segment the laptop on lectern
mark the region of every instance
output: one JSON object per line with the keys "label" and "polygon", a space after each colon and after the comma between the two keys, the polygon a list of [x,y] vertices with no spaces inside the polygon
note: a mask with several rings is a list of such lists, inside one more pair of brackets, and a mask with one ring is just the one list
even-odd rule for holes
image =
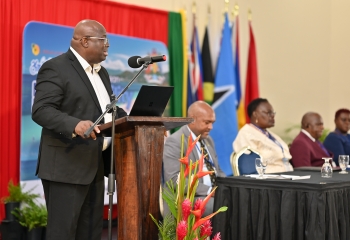
{"label": "laptop on lectern", "polygon": [[160,117],[163,113],[169,100],[174,88],[173,86],[156,86],[142,85],[140,90],[137,96],[133,106],[128,116],[156,116]]}

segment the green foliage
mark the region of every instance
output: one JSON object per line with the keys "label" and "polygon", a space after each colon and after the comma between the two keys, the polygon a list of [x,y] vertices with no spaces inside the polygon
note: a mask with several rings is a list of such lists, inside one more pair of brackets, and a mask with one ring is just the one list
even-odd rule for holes
{"label": "green foliage", "polygon": [[166,216],[163,220],[163,222],[159,221],[159,224],[157,221],[150,213],[150,216],[159,229],[158,238],[164,240],[176,240],[176,223],[174,220],[173,216],[170,215],[170,214]]}
{"label": "green foliage", "polygon": [[32,192],[34,188],[31,189],[27,192],[23,192],[23,187],[26,185],[21,186],[20,184],[16,185],[14,184],[12,180],[10,180],[8,184],[8,188],[9,196],[3,197],[1,200],[1,202],[5,203],[14,202],[20,202],[27,203],[31,202],[36,198],[40,195],[31,193]]}
{"label": "green foliage", "polygon": [[[162,197],[169,207],[170,213],[163,218],[163,222],[159,221],[159,223],[150,213],[150,216],[158,228],[158,239],[163,240],[168,240],[183,239],[190,240],[197,239],[202,240],[206,239],[211,234],[207,232],[201,236],[200,230],[204,223],[215,215],[220,212],[226,211],[228,207],[222,207],[215,212],[207,216],[202,216],[206,205],[209,200],[213,195],[217,187],[213,188],[211,193],[203,199],[199,200],[198,204],[195,204],[195,195],[199,180],[200,178],[213,172],[203,171],[203,165],[204,159],[203,150],[200,159],[194,162],[188,158],[191,151],[195,148],[196,144],[200,137],[199,135],[193,142],[191,135],[188,140],[188,146],[184,157],[184,134],[181,139],[181,145],[180,156],[183,156],[179,159],[180,163],[180,171],[176,183],[171,180],[166,182],[166,186],[162,192]],[[205,226],[206,229],[210,229],[211,227],[209,222],[209,226]]]}
{"label": "green foliage", "polygon": [[167,188],[164,188],[162,193],[162,197],[169,207],[169,209],[173,216],[176,216],[177,214],[177,196],[176,189],[174,185],[173,181],[168,181],[167,183],[166,181]]}
{"label": "green foliage", "polygon": [[27,227],[29,231],[33,229],[34,228],[41,227],[45,227],[47,224],[47,211],[46,206],[42,205],[43,204],[37,205],[34,201],[30,201],[26,206],[21,209],[17,208],[13,211],[12,212],[13,215],[17,217],[18,221],[22,226]]}

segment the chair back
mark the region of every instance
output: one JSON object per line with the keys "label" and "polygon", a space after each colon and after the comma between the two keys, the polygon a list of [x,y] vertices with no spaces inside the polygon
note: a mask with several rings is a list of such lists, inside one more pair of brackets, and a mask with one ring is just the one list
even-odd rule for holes
{"label": "chair back", "polygon": [[255,166],[255,159],[261,157],[259,153],[255,150],[250,147],[251,146],[247,146],[242,148],[242,149],[235,153],[232,153],[230,159],[233,172],[234,176],[238,176],[246,174],[257,174],[257,172]]}

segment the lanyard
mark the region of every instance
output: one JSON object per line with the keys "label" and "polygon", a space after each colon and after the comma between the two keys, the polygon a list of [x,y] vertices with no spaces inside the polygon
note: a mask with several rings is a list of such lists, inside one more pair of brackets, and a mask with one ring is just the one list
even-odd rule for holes
{"label": "lanyard", "polygon": [[266,130],[264,130],[258,126],[254,124],[251,124],[254,126],[259,130],[271,140],[278,146],[281,148],[283,156],[283,160],[286,160],[283,147],[280,142],[279,142]]}

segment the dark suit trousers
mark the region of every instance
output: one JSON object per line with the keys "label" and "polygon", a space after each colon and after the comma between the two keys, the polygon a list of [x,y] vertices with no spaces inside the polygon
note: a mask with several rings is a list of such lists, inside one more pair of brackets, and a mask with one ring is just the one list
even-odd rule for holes
{"label": "dark suit trousers", "polygon": [[104,185],[103,162],[104,161],[100,160],[99,168],[95,177],[91,184],[87,185],[81,185],[65,183],[55,182],[42,179],[48,213],[48,223],[46,231],[46,239],[51,240],[100,240],[103,226],[103,211]]}

